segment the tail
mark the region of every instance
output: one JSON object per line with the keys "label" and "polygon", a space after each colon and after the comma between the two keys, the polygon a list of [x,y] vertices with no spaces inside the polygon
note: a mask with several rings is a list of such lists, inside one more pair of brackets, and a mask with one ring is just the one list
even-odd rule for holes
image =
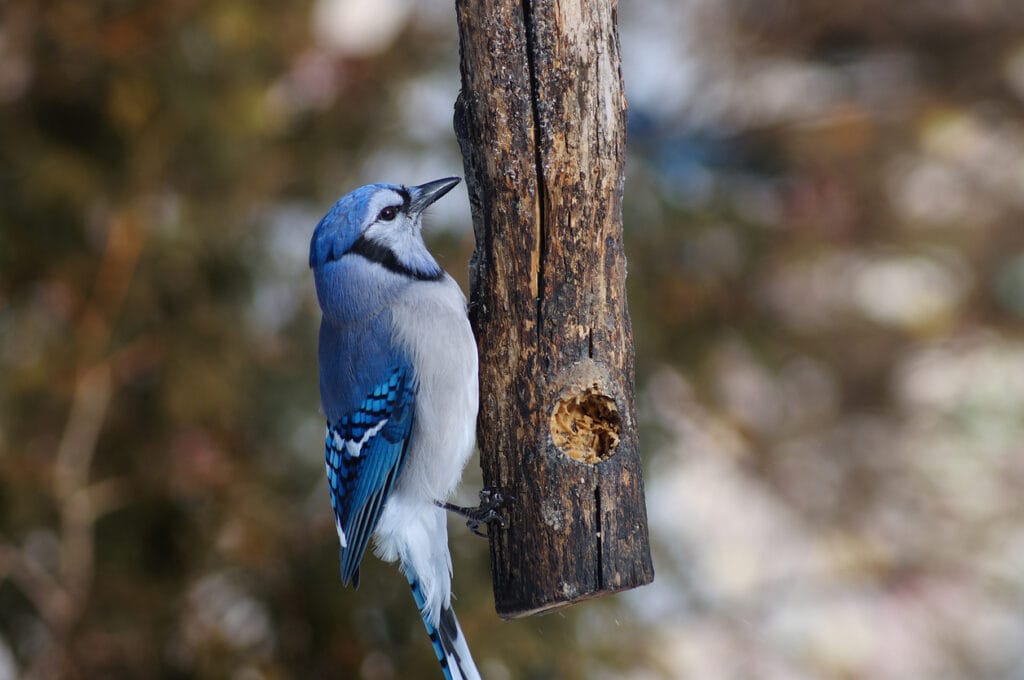
{"label": "tail", "polygon": [[[452,607],[441,604],[440,617],[433,617],[418,579],[412,571],[408,570],[407,576],[416,603],[446,680],[480,680],[480,675],[473,660],[467,643]],[[432,619],[437,620],[437,624],[433,624]]]}

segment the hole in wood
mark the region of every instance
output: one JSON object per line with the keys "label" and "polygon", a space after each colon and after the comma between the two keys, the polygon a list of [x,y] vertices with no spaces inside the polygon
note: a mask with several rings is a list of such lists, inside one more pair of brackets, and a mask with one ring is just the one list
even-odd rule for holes
{"label": "hole in wood", "polygon": [[588,388],[563,395],[556,404],[550,419],[550,429],[553,442],[564,453],[572,459],[589,464],[596,464],[610,457],[618,446],[621,420],[614,400],[600,391],[596,383]]}

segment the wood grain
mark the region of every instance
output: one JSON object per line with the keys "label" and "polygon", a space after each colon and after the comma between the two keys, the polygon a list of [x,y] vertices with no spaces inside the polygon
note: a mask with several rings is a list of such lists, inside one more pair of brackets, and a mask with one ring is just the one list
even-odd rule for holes
{"label": "wood grain", "polygon": [[626,105],[621,78],[615,2],[571,0],[457,0],[462,79],[455,124],[463,155],[477,245],[471,265],[471,316],[481,358],[481,403],[478,434],[485,483],[513,494],[517,500],[507,511],[507,529],[493,531],[490,543],[496,608],[506,618],[548,611],[573,602],[646,584],[653,580],[635,416],[632,334],[626,302],[621,213]]}

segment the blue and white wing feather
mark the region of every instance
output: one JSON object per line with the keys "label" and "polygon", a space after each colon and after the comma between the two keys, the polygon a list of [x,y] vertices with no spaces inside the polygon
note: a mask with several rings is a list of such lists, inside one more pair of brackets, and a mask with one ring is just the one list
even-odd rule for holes
{"label": "blue and white wing feather", "polygon": [[328,424],[325,445],[326,469],[331,499],[340,546],[341,576],[343,583],[358,586],[358,570],[369,539],[376,526],[385,503],[405,460],[413,421],[415,393],[415,381],[409,366],[394,367],[389,377],[372,388],[357,409]]}

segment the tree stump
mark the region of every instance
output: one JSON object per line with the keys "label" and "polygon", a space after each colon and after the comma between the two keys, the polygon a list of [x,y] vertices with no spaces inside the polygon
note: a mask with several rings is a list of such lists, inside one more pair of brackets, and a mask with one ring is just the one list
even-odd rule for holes
{"label": "tree stump", "polygon": [[471,266],[470,316],[480,351],[481,400],[478,433],[484,482],[516,496],[506,513],[506,529],[491,531],[490,548],[497,614],[508,619],[547,611],[589,598],[646,584],[653,580],[635,416],[632,334],[626,303],[621,213],[626,106],[621,77],[614,1],[456,0],[461,46],[462,87],[456,106],[455,125],[463,155],[477,244]]}

